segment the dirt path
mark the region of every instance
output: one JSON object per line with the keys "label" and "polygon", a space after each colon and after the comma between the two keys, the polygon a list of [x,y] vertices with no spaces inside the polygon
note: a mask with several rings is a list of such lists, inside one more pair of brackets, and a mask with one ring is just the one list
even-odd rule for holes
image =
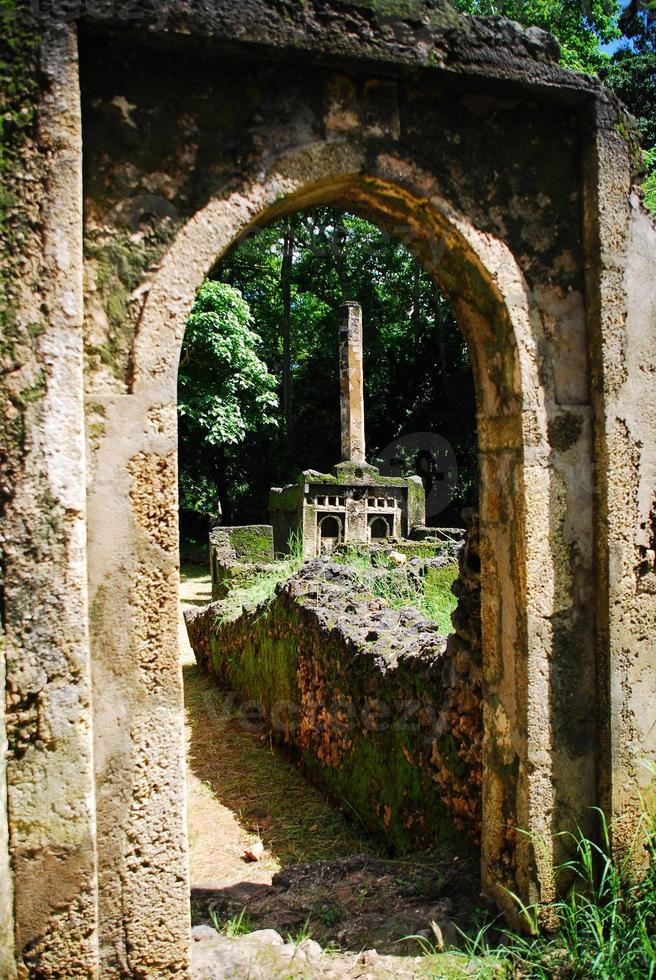
{"label": "dirt path", "polygon": [[[180,630],[184,686],[187,753],[187,797],[191,887],[212,887],[243,879],[244,874],[257,881],[267,882],[278,867],[267,867],[268,862],[248,867],[241,860],[241,856],[253,837],[240,822],[237,813],[222,803],[217,790],[220,779],[221,761],[217,751],[217,734],[206,708],[211,706],[212,691],[208,679],[202,677],[196,665],[181,615]],[[191,605],[203,605],[211,600],[211,585],[209,576],[202,567],[190,565],[183,569],[180,588],[181,612]]]}
{"label": "dirt path", "polygon": [[[335,858],[355,853],[384,854],[299,774],[298,770],[271,745],[267,736],[244,730],[225,709],[225,698],[210,679],[198,670],[181,620],[181,642],[185,696],[188,769],[188,822],[192,887],[225,887],[237,881],[270,885],[273,876],[283,868],[303,862]],[[185,566],[181,580],[181,607],[207,603],[211,597],[209,576],[199,566]],[[242,858],[246,849],[260,838],[267,848],[260,862],[247,862]]]}
{"label": "dirt path", "polygon": [[[197,668],[181,621],[188,757],[188,812],[193,922],[214,922],[230,930],[239,919],[239,928],[273,928],[285,937],[309,934],[323,945],[354,953],[373,948],[380,953],[395,954],[395,975],[413,975],[418,941],[407,937],[420,935],[435,943],[436,933],[430,922],[436,923],[446,943],[458,941],[454,923],[466,927],[478,893],[476,867],[468,857],[446,851],[416,854],[395,861],[307,782],[295,767],[258,732],[245,731],[226,707],[225,695]],[[210,579],[201,566],[184,566],[181,588],[181,607],[210,601]],[[244,851],[260,838],[266,848],[260,862],[245,861]]]}

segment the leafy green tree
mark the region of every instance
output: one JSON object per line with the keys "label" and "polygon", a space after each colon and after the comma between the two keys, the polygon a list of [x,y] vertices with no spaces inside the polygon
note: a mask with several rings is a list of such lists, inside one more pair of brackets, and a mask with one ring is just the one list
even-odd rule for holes
{"label": "leafy green tree", "polygon": [[271,371],[283,378],[282,368],[289,352],[289,402],[293,424],[288,433],[284,424],[284,385],[280,385],[279,428],[274,432],[251,432],[237,452],[229,448],[224,455],[234,516],[241,522],[264,519],[269,486],[290,482],[302,468],[330,469],[339,458],[338,308],[345,298],[360,301],[364,314],[365,403],[368,456],[371,461],[396,437],[414,431],[436,431],[449,440],[457,453],[460,476],[457,501],[442,520],[457,521],[463,504],[475,498],[477,449],[473,382],[466,345],[446,300],[403,244],[360,217],[326,207],[294,215],[293,256],[289,255],[289,220],[283,220],[245,239],[223,259],[213,274],[239,288],[251,307],[262,339],[261,352]]}
{"label": "leafy green tree", "polygon": [[633,1],[627,4],[620,18],[619,24],[625,41],[614,54],[610,63],[601,73],[604,82],[619,95],[636,119],[646,151],[645,158],[647,177],[643,185],[645,204],[656,213],[656,2],[652,0]]}
{"label": "leafy green tree", "polygon": [[610,60],[610,56],[602,51],[600,45],[608,43],[621,37],[618,25],[621,6],[618,0],[454,0],[454,5],[464,12],[481,16],[502,15],[517,21],[525,26],[537,26],[553,34],[559,41],[561,48],[561,62],[565,67],[590,74],[598,74]]}
{"label": "leafy green tree", "polygon": [[225,472],[225,447],[242,444],[248,433],[277,424],[276,380],[258,354],[260,339],[254,330],[252,312],[238,289],[224,283],[205,281],[198,290],[192,310],[187,320],[178,378],[178,402],[182,505],[186,509],[216,513],[218,500],[226,499]]}

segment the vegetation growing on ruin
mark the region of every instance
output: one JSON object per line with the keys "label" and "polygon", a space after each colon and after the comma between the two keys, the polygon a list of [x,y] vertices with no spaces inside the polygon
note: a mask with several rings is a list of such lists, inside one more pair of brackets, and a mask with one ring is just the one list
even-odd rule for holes
{"label": "vegetation growing on ruin", "polygon": [[[560,835],[568,839],[573,857],[556,870],[556,879],[569,883],[565,897],[547,906],[525,906],[516,898],[519,913],[528,933],[517,933],[503,927],[499,918],[487,923],[474,936],[462,934],[463,958],[480,957],[496,965],[495,976],[525,978],[529,980],[607,980],[612,977],[622,980],[647,980],[656,976],[656,814],[652,807],[644,809],[641,826],[626,856],[614,856],[611,848],[609,827],[603,813],[599,811],[600,834],[598,840],[589,839],[579,831]],[[434,955],[437,950],[435,944],[417,936],[417,941],[426,954]],[[540,927],[543,914],[557,926],[548,931]],[[645,867],[645,856],[650,863]]]}
{"label": "vegetation growing on ruin", "polygon": [[[318,578],[311,581],[309,591],[297,594],[294,583],[277,593],[270,605],[246,611],[228,621],[210,621],[216,606],[199,616],[191,627],[192,645],[199,641],[199,630],[206,630],[200,657],[226,691],[233,692],[242,721],[286,747],[302,768],[335,802],[345,801],[356,820],[398,854],[450,841],[468,851],[479,830],[480,703],[466,675],[467,661],[458,662],[464,675],[446,690],[442,681],[444,641],[416,614],[411,617],[370,607],[370,597],[345,581],[338,586]],[[460,712],[461,732],[438,730],[436,711],[453,712],[461,690],[467,690],[468,712]],[[366,638],[358,637],[358,624],[366,627]]]}
{"label": "vegetation growing on ruin", "polygon": [[353,571],[356,582],[374,596],[384,599],[391,609],[398,609],[408,606],[415,608],[428,619],[437,623],[442,633],[446,635],[452,631],[451,614],[458,604],[450,589],[458,574],[458,566],[456,562],[439,567],[418,567],[406,563],[399,567],[387,553],[352,547],[345,547],[334,554],[335,561],[347,565]]}
{"label": "vegetation growing on ruin", "polygon": [[87,357],[92,364],[96,358],[117,377],[125,376],[138,305],[133,303],[134,292],[143,280],[144,273],[158,262],[173,238],[176,228],[175,223],[168,219],[156,225],[135,229],[114,229],[110,237],[103,231],[97,230],[86,234],[84,241],[85,273],[93,282],[107,317],[108,335],[104,343],[97,348],[87,339]]}
{"label": "vegetation growing on ruin", "polygon": [[267,568],[254,573],[247,586],[231,589],[226,599],[222,601],[218,622],[222,622],[238,617],[244,608],[260,607],[264,610],[275,595],[277,587],[297,572],[303,564],[302,539],[298,534],[291,534],[288,555],[276,561]]}
{"label": "vegetation growing on ruin", "polygon": [[[458,574],[458,562],[451,562],[440,567],[424,564],[405,563],[400,566],[384,551],[349,546],[338,549],[331,557],[335,562],[347,566],[353,574],[354,584],[374,597],[383,598],[389,607],[396,610],[406,607],[416,608],[425,618],[436,623],[444,636],[452,632],[451,615],[458,602],[450,590]],[[247,585],[231,589],[227,597],[221,601],[221,611],[217,621],[223,622],[234,618],[240,614],[243,608],[266,607],[276,593],[277,587],[297,572],[303,564],[302,541],[298,535],[292,535],[289,555],[249,575]]]}
{"label": "vegetation growing on ruin", "polygon": [[[439,517],[457,523],[462,506],[476,493],[476,435],[473,381],[466,344],[445,298],[404,245],[361,218],[328,207],[280,220],[242,242],[221,262],[212,275],[240,291],[261,341],[257,352],[277,381],[276,428],[259,426],[245,433],[239,444],[222,442],[220,457],[184,414],[180,420],[180,467],[183,509],[207,513],[209,500],[219,496],[227,523],[252,523],[264,519],[269,486],[291,483],[302,469],[329,471],[340,459],[337,336],[338,308],[345,298],[360,301],[364,314],[365,396],[368,460],[375,464],[378,454],[399,435],[414,432],[438,432],[450,442],[457,455],[459,475],[456,498],[450,513]],[[187,337],[183,351],[185,370],[191,370],[194,355]]]}

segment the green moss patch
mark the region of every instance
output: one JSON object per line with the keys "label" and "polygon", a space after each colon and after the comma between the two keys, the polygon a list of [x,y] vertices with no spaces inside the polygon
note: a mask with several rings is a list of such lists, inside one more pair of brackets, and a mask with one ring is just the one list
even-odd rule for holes
{"label": "green moss patch", "polygon": [[[293,571],[288,563],[279,562],[254,585],[195,614],[187,626],[196,656],[234,696],[237,719],[247,728],[267,732],[298,762],[305,774],[396,854],[477,834],[480,805],[480,759],[476,749],[481,722],[477,670],[459,646],[454,660],[441,629],[408,607],[417,594],[403,591],[421,587],[424,605],[438,609],[449,591],[456,572],[453,565],[432,569],[423,586],[410,585],[415,572],[400,576],[398,568],[341,568],[316,560],[284,582]],[[371,589],[362,583],[369,573]],[[386,587],[396,595],[381,596]]]}
{"label": "green moss patch", "polygon": [[273,559],[273,547],[272,530],[270,526],[262,525],[247,526],[230,528],[230,543],[238,561],[257,563],[269,561]]}

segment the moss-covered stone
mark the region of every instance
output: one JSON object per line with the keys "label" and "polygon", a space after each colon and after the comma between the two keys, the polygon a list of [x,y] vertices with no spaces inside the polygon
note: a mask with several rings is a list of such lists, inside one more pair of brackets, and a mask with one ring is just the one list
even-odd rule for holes
{"label": "moss-covered stone", "polygon": [[303,484],[300,483],[287,486],[283,488],[275,488],[270,491],[269,498],[269,511],[295,511],[299,509],[303,498]]}
{"label": "moss-covered stone", "polygon": [[[40,97],[38,59],[41,34],[37,24],[30,15],[29,6],[13,0],[6,0],[0,7],[0,90],[2,94],[2,110],[0,114],[0,226],[2,230],[0,245],[0,355],[4,362],[15,365],[26,359],[26,353],[44,329],[39,319],[19,327],[16,316],[21,284],[25,285],[25,269],[21,265],[21,254],[29,247],[38,218],[38,202],[32,186],[38,177],[39,161],[33,146],[35,139],[36,108]],[[19,414],[3,413],[3,430],[8,440],[21,441],[22,427]]]}
{"label": "moss-covered stone", "polygon": [[212,581],[212,596],[214,600],[225,598],[231,590],[249,588],[274,559],[273,542],[273,528],[269,525],[247,525],[249,526],[217,527],[211,531],[209,546],[209,556]]}
{"label": "moss-covered stone", "polygon": [[225,528],[232,548],[237,559],[242,562],[249,562],[253,563],[269,561],[273,559],[272,528],[268,525],[250,525]]}
{"label": "moss-covered stone", "polygon": [[85,270],[88,290],[92,286],[98,297],[106,318],[106,330],[100,343],[96,338],[96,332],[89,321],[93,313],[93,304],[86,309],[86,344],[87,364],[92,369],[99,364],[104,366],[117,378],[127,380],[130,352],[136,320],[140,306],[135,299],[135,290],[143,283],[148,271],[164,254],[176,230],[176,222],[167,218],[144,231],[133,231],[120,227],[87,233],[84,244]]}
{"label": "moss-covered stone", "polygon": [[451,838],[477,837],[480,818],[480,682],[477,668],[458,643],[452,647],[417,613],[393,611],[355,585],[347,568],[314,562],[283,586],[267,605],[224,619],[221,602],[191,613],[186,620],[196,656],[243,705],[244,720],[258,719],[297,760],[308,776],[337,801],[345,800],[369,831],[382,837],[396,854]]}
{"label": "moss-covered stone", "polygon": [[549,435],[552,446],[559,451],[566,451],[577,442],[582,431],[583,427],[583,420],[581,416],[572,412],[563,412],[555,417],[550,423],[549,428]]}
{"label": "moss-covered stone", "polygon": [[407,521],[409,533],[413,527],[424,525],[426,518],[425,491],[420,477],[410,477],[407,482],[408,488],[408,510]]}

